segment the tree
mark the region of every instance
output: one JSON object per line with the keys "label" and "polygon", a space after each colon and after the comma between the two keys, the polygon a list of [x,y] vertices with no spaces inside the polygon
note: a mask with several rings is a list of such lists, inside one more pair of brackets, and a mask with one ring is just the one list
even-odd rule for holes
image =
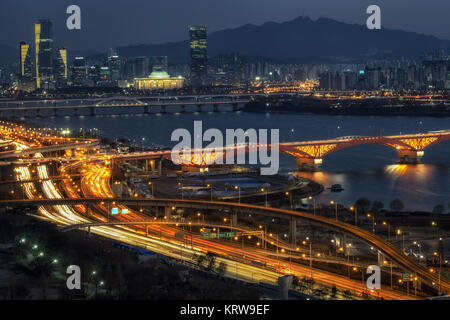
{"label": "tree", "polygon": [[440,205],[437,205],[434,207],[432,212],[435,214],[441,214],[443,213],[445,209],[443,205],[439,204]]}
{"label": "tree", "polygon": [[355,206],[359,211],[363,213],[367,212],[370,208],[371,201],[366,198],[360,198],[355,202]]}
{"label": "tree", "polygon": [[330,295],[332,299],[336,298],[336,297],[338,290],[336,286],[336,285],[333,284],[332,288],[331,289],[331,295]]}
{"label": "tree", "polygon": [[375,200],[372,205],[372,212],[377,213],[384,207],[383,203],[377,200]]}
{"label": "tree", "polygon": [[399,211],[403,210],[404,206],[403,202],[399,199],[398,198],[391,201],[390,206],[391,210],[395,211]]}
{"label": "tree", "polygon": [[219,275],[223,275],[225,274],[227,269],[227,266],[224,261],[220,262],[216,270],[216,271]]}

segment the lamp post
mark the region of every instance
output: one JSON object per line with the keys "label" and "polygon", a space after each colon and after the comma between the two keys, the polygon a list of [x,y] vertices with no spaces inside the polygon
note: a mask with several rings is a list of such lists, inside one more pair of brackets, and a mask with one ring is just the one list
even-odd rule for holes
{"label": "lamp post", "polygon": [[388,242],[390,242],[390,223],[386,221],[384,221],[381,223],[385,226],[387,226],[388,230]]}
{"label": "lamp post", "polygon": [[284,194],[290,198],[290,209],[293,210],[293,201],[292,194],[291,192],[287,192]]}
{"label": "lamp post", "polygon": [[307,237],[306,239],[302,241],[303,246],[304,245],[309,244],[309,258],[310,276],[311,280],[313,278],[312,265],[312,241]]}
{"label": "lamp post", "polygon": [[313,201],[313,214],[316,215],[316,201],[314,197],[310,196],[309,195],[308,199]]}
{"label": "lamp post", "polygon": [[265,192],[265,205],[267,208],[268,204],[268,193],[267,189],[263,188],[261,188],[261,192]]}
{"label": "lamp post", "polygon": [[370,213],[368,213],[367,216],[367,218],[372,218],[372,231],[375,235],[375,215]]}
{"label": "lamp post", "polygon": [[397,230],[396,234],[399,235],[403,236],[402,237],[402,252],[406,251],[405,250],[404,239],[404,233],[401,229],[397,229]]}
{"label": "lamp post", "polygon": [[349,208],[350,211],[354,211],[354,223],[356,227],[357,225],[357,207],[351,206]]}
{"label": "lamp post", "polygon": [[181,191],[181,195],[183,201],[184,198],[183,187],[183,183],[182,182],[178,182],[178,185]]}
{"label": "lamp post", "polygon": [[154,198],[154,186],[153,182],[148,182],[148,185],[151,185],[152,195]]}
{"label": "lamp post", "polygon": [[207,188],[211,189],[210,190],[210,201],[213,201],[213,192],[212,185],[211,184],[207,184]]}
{"label": "lamp post", "polygon": [[236,191],[237,189],[238,191],[238,203],[242,202],[241,201],[241,187],[237,185],[234,187]]}
{"label": "lamp post", "polygon": [[338,221],[338,206],[337,202],[336,202],[332,200],[331,199],[330,204],[333,205],[334,203],[335,207],[335,220]]}

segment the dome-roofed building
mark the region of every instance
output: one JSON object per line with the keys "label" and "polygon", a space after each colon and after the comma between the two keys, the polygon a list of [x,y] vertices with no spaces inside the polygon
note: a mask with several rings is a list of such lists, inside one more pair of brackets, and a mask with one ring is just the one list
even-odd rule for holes
{"label": "dome-roofed building", "polygon": [[181,77],[171,77],[166,71],[156,68],[155,68],[151,74],[146,78],[135,78],[134,80],[136,88],[140,90],[165,90],[178,89],[183,87],[184,82],[184,78],[180,76]]}

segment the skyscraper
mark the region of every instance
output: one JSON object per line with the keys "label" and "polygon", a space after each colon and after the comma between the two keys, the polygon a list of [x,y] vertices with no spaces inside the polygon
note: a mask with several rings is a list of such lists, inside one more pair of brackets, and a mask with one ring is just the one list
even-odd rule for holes
{"label": "skyscraper", "polygon": [[189,29],[190,37],[190,49],[191,71],[191,82],[193,86],[199,86],[205,84],[207,79],[207,31],[206,27],[202,26],[192,27],[192,25]]}
{"label": "skyscraper", "polygon": [[53,60],[53,29],[52,22],[48,20],[40,20],[35,23],[35,38],[36,60],[36,86],[38,89],[41,88],[43,82],[47,83],[52,80],[53,76],[53,68],[52,64]]}
{"label": "skyscraper", "polygon": [[111,81],[116,81],[120,79],[121,79],[121,70],[122,62],[115,50],[111,49],[108,58],[108,66],[110,74],[109,77]]}
{"label": "skyscraper", "polygon": [[20,54],[19,61],[19,78],[21,82],[25,82],[30,81],[33,79],[33,66],[31,54],[30,45],[25,42],[21,42],[20,44],[20,48],[19,53]]}
{"label": "skyscraper", "polygon": [[75,57],[75,58],[72,71],[73,84],[75,85],[79,85],[80,86],[85,84],[87,75],[86,62],[84,58],[85,57]]}
{"label": "skyscraper", "polygon": [[67,49],[65,48],[57,48],[56,51],[56,59],[54,65],[55,76],[56,84],[59,87],[63,87],[67,85],[68,77],[68,66]]}

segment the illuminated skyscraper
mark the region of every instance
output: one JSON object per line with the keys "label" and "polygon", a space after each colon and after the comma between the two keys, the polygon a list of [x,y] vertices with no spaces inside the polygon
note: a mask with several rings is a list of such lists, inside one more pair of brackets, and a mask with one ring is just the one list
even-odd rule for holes
{"label": "illuminated skyscraper", "polygon": [[30,81],[33,79],[33,66],[30,45],[25,42],[21,42],[20,44],[20,48],[19,53],[20,54],[19,61],[19,77],[21,82],[25,82]]}
{"label": "illuminated skyscraper", "polygon": [[193,86],[199,86],[205,84],[207,80],[207,29],[203,25],[198,27],[189,27],[190,39],[190,49],[191,71],[191,81]]}
{"label": "illuminated skyscraper", "polygon": [[84,57],[75,57],[75,58],[72,71],[73,84],[76,85],[84,85],[87,78],[87,74],[86,63]]}
{"label": "illuminated skyscraper", "polygon": [[47,83],[51,81],[53,77],[53,68],[52,64],[53,60],[53,29],[52,22],[48,20],[40,20],[35,23],[35,39],[36,59],[35,63],[36,75],[36,86],[39,90],[43,83]]}
{"label": "illuminated skyscraper", "polygon": [[111,49],[110,48],[110,52],[108,58],[109,78],[110,81],[116,81],[120,79],[121,79],[121,72],[122,62],[115,50]]}
{"label": "illuminated skyscraper", "polygon": [[56,59],[54,65],[55,76],[56,84],[59,87],[63,87],[67,84],[68,78],[68,66],[67,49],[65,48],[57,48],[56,51]]}

